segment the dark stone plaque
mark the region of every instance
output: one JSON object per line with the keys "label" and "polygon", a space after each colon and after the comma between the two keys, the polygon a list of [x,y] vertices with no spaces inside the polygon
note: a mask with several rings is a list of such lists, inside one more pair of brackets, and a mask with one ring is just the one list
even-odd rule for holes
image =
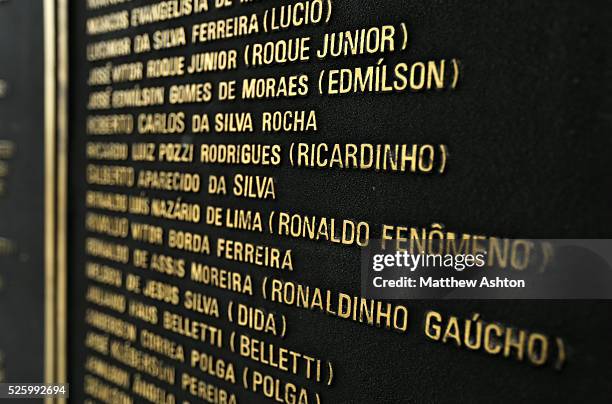
{"label": "dark stone plaque", "polygon": [[44,380],[45,302],[45,210],[45,156],[44,83],[43,12],[42,1],[10,1],[0,3],[0,26],[2,30],[0,37],[0,149],[0,330],[0,381],[5,382],[40,382]]}
{"label": "dark stone plaque", "polygon": [[295,403],[487,402],[604,400],[611,395],[609,305],[607,301],[372,301],[360,299],[360,250],[372,239],[465,234],[473,242],[490,238],[605,238],[610,236],[610,111],[609,16],[609,3],[513,1],[464,2],[390,1],[90,1],[71,4],[70,13],[69,337],[70,394],[77,401]]}

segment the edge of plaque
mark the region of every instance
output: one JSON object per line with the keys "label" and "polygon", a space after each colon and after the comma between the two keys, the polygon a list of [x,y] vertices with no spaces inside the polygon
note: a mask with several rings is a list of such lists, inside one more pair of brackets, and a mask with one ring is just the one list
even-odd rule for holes
{"label": "edge of plaque", "polygon": [[[67,41],[68,37],[67,0],[43,0],[44,38],[44,150],[45,184],[44,188],[45,208],[45,261],[44,275],[45,279],[45,311],[44,382],[48,384],[66,383],[67,375],[66,365],[67,353],[66,337],[67,327],[67,241],[66,237],[67,213],[67,153],[68,141],[67,98],[68,66]],[[44,403],[65,402],[65,399],[46,398]]]}

